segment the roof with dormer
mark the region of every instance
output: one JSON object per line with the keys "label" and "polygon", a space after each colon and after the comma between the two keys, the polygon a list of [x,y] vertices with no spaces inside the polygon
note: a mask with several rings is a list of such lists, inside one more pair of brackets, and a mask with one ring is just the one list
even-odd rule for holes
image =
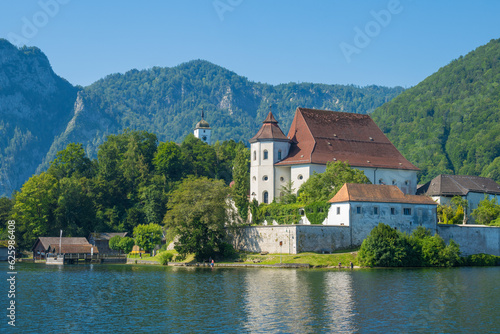
{"label": "roof with dormer", "polygon": [[284,134],[278,125],[278,121],[275,118],[271,111],[270,111],[266,118],[263,122],[262,126],[258,132],[254,137],[250,139],[250,143],[261,141],[273,140],[282,141],[290,141]]}
{"label": "roof with dormer", "polygon": [[417,190],[417,194],[425,194],[431,196],[466,196],[469,192],[482,193],[496,195],[500,195],[500,185],[490,178],[476,176],[462,175],[447,175],[441,174],[436,177],[422,186]]}
{"label": "roof with dormer", "polygon": [[437,205],[437,203],[427,196],[409,195],[404,194],[397,186],[393,185],[356,184],[346,183],[342,187],[337,193],[329,202],[332,203],[355,202],[369,202],[392,203],[416,204]]}
{"label": "roof with dormer", "polygon": [[405,159],[374,122],[369,115],[302,108],[297,108],[294,118],[287,137],[292,143],[288,156],[275,165],[314,164],[325,164],[332,161],[348,161],[352,167],[367,167],[412,170],[420,170],[406,159]]}

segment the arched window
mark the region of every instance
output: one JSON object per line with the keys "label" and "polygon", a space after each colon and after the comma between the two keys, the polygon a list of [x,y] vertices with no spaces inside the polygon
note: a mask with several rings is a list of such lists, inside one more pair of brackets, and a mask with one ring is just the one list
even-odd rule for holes
{"label": "arched window", "polygon": [[263,194],[263,203],[268,204],[269,202],[269,196],[267,191],[264,191]]}
{"label": "arched window", "polygon": [[268,159],[268,151],[266,150],[264,150],[263,155],[263,159],[266,160]]}
{"label": "arched window", "polygon": [[254,151],[253,154],[253,160],[256,160],[256,151]]}
{"label": "arched window", "polygon": [[384,185],[385,184],[382,178],[380,179],[379,180],[379,184]]}
{"label": "arched window", "polygon": [[278,150],[278,160],[281,160],[282,158],[282,151],[280,150]]}

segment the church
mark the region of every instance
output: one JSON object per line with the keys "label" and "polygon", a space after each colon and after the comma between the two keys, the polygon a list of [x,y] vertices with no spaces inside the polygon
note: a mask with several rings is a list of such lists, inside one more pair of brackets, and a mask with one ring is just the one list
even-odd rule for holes
{"label": "church", "polygon": [[269,112],[260,129],[254,137],[250,139],[251,159],[250,178],[250,201],[255,199],[260,203],[271,203],[273,199],[282,195],[281,188],[292,180],[295,191],[314,173],[321,173],[325,171],[327,162],[346,161],[353,167],[363,171],[373,184],[395,185],[405,194],[415,195],[417,188],[417,173],[419,169],[407,160],[403,156],[382,132],[369,115],[302,108],[297,109],[287,136],[282,132],[273,114]]}

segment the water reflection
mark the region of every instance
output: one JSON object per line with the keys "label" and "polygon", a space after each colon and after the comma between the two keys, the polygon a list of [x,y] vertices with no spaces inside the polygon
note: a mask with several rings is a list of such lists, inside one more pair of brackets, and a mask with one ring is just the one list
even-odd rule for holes
{"label": "water reflection", "polygon": [[245,327],[249,332],[274,332],[297,333],[322,332],[352,332],[355,328],[353,321],[352,276],[350,272],[325,272],[319,271],[315,272],[296,270],[281,270],[266,269],[253,271],[246,276],[245,283],[245,311],[249,320]]}
{"label": "water reflection", "polygon": [[[498,332],[500,321],[496,315],[500,299],[500,289],[497,284],[500,268],[466,268],[444,269],[330,271],[326,270],[199,268],[183,268],[115,265],[81,265],[56,267],[19,263],[16,300],[18,321],[15,328],[22,333],[112,333],[116,332],[159,333],[269,333],[334,333],[371,332],[375,333],[434,332]],[[0,271],[7,272],[7,266],[0,263]],[[0,303],[6,308],[6,297]]]}

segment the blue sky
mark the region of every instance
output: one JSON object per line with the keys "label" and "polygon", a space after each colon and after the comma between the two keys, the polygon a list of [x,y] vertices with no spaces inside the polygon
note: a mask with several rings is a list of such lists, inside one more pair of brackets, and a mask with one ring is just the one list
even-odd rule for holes
{"label": "blue sky", "polygon": [[152,0],[148,1],[106,0],[39,0],[35,1],[1,0],[0,5],[0,36],[16,43],[39,47],[48,57],[55,72],[72,83],[85,86],[111,73],[123,73],[133,68],[144,69],[155,66],[170,67],[194,59],[204,59],[229,69],[253,81],[274,84],[293,82],[308,82],[334,84],[377,85],[409,87],[415,85],[451,61],[494,38],[500,38],[500,1],[435,1],[387,0],[381,1],[229,0]]}

